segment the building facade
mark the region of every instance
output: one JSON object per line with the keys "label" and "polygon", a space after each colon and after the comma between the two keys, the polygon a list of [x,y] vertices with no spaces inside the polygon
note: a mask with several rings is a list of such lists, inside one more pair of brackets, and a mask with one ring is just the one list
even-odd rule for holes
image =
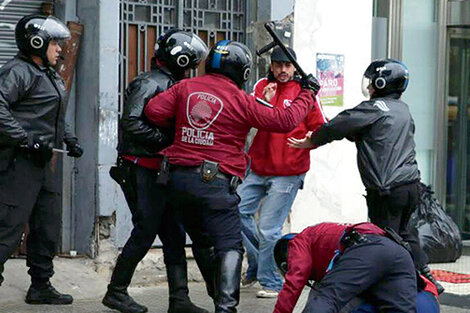
{"label": "building facade", "polygon": [[[72,251],[93,256],[98,253],[100,241],[107,237],[118,247],[123,245],[131,229],[130,216],[119,187],[109,178],[108,171],[116,159],[117,131],[123,91],[134,76],[148,69],[156,38],[169,28],[178,27],[198,33],[210,45],[222,38],[244,41],[253,51],[269,41],[262,26],[266,20],[283,18],[293,12],[293,46],[305,71],[316,73],[321,62],[332,56],[341,59],[342,84],[336,89],[340,100],[339,105],[323,105],[327,116],[332,118],[343,109],[353,107],[362,101],[361,82],[363,72],[372,59],[390,57],[403,60],[410,68],[411,80],[403,99],[409,104],[416,123],[417,156],[424,183],[432,185],[439,199],[459,225],[464,235],[470,234],[470,161],[469,124],[470,84],[470,0],[459,1],[441,0],[377,0],[361,1],[339,0],[257,0],[109,0],[61,0],[51,1],[29,0],[0,1],[0,65],[16,53],[14,41],[14,24],[25,14],[36,13],[53,3],[54,14],[63,20],[79,22],[84,26],[69,104],[68,122],[74,127],[86,151],[81,159],[75,160],[65,157],[62,161],[62,199],[63,213],[62,252]],[[309,225],[324,221],[359,222],[367,219],[364,189],[357,170],[355,145],[342,140],[310,152],[312,165],[305,182],[305,187],[298,195],[291,214],[289,228],[298,231]],[[252,82],[265,71],[267,60],[255,58],[257,66]]]}

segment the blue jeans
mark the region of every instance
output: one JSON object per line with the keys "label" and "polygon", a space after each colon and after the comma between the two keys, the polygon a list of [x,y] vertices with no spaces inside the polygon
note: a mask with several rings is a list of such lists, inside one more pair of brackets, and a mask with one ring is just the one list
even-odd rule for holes
{"label": "blue jeans", "polygon": [[[243,242],[247,251],[248,265],[247,277],[250,278],[256,277],[263,288],[280,291],[284,280],[278,271],[272,252],[277,241],[282,235],[282,228],[290,210],[297,193],[298,189],[302,187],[305,174],[294,176],[260,176],[252,172],[250,172],[243,183],[237,190],[241,198],[239,209],[241,217]],[[256,225],[254,216],[257,211],[260,211],[259,225]]]}

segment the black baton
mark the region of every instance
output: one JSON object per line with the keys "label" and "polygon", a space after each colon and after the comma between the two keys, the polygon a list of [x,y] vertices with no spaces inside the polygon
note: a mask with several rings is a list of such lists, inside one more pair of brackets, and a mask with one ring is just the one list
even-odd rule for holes
{"label": "black baton", "polygon": [[276,46],[279,46],[284,53],[288,58],[292,64],[293,64],[301,78],[303,79],[307,79],[307,75],[300,66],[295,59],[288,49],[284,45],[279,37],[275,32],[272,27],[272,22],[269,22],[264,25],[266,29],[273,39],[273,41],[267,45],[257,51],[257,55],[260,55],[266,52],[270,49]]}

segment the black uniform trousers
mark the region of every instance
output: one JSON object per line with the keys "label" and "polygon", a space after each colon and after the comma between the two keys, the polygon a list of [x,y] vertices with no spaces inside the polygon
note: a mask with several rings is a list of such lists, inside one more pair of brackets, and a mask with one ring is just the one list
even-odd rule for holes
{"label": "black uniform trousers", "polygon": [[415,313],[417,291],[416,272],[412,259],[408,251],[388,238],[376,235],[363,235],[367,242],[356,244],[346,249],[334,265],[331,271],[326,274],[316,289],[312,290],[303,313],[336,313],[350,301],[357,296],[364,296],[382,313]]}
{"label": "black uniform trousers", "polygon": [[203,182],[199,173],[181,168],[177,168],[171,171],[169,185],[171,192],[171,201],[179,220],[182,221],[185,229],[193,241],[193,245],[198,246],[205,244],[209,236],[216,254],[223,252],[235,250],[241,253],[244,251],[242,243],[241,226],[241,222],[238,209],[238,205],[240,198],[236,192],[230,190],[230,183],[228,180],[216,177],[210,182]]}
{"label": "black uniform trousers", "polygon": [[132,214],[133,229],[129,238],[123,248],[121,254],[121,258],[130,265],[134,267],[142,260],[152,245],[158,233],[158,235],[163,244],[164,259],[165,265],[175,265],[186,264],[185,248],[186,236],[183,226],[177,222],[171,208],[168,207],[168,187],[156,184],[157,171],[153,169],[149,169],[126,162],[129,169],[129,174],[127,178],[126,185],[123,189],[130,210]]}
{"label": "black uniform trousers", "polygon": [[418,233],[417,229],[410,227],[409,221],[412,214],[416,208],[419,200],[419,183],[412,183],[399,186],[391,189],[390,193],[382,194],[377,190],[367,189],[367,198],[368,214],[371,222],[382,228],[389,227],[399,234],[410,245],[414,261],[418,270],[427,264],[428,258],[426,254],[420,247]]}
{"label": "black uniform trousers", "polygon": [[47,163],[44,167],[39,167],[33,164],[28,154],[23,152],[18,152],[8,167],[0,171],[0,285],[3,280],[1,274],[4,269],[4,264],[20,243],[23,231],[23,225],[29,222],[29,234],[27,238],[27,264],[31,278],[45,279],[50,278],[54,274],[52,261],[57,252],[60,235],[61,213],[59,203],[57,177],[51,167],[51,163]]}

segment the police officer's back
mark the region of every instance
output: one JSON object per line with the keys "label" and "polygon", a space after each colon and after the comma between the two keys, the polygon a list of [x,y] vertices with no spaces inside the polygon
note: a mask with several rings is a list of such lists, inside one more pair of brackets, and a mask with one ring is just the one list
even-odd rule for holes
{"label": "police officer's back", "polygon": [[173,144],[161,153],[168,158],[170,165],[170,172],[168,184],[175,208],[184,218],[185,228],[195,230],[189,234],[195,244],[201,239],[197,235],[207,231],[214,241],[215,259],[211,262],[216,269],[215,304],[215,313],[235,312],[239,299],[240,277],[242,254],[241,224],[238,209],[239,196],[235,193],[237,185],[245,173],[247,162],[243,148],[247,134],[252,126],[279,132],[287,132],[295,128],[306,115],[313,104],[312,92],[305,90],[301,91],[290,107],[285,110],[263,106],[253,96],[249,96],[240,88],[249,78],[251,67],[251,54],[247,47],[237,42],[226,40],[219,42],[212,48],[206,61],[206,75],[186,80],[174,85],[168,90],[151,99],[144,110],[149,121],[161,126],[175,125],[175,139]]}
{"label": "police officer's back", "polygon": [[[59,293],[50,285],[49,278],[54,274],[52,260],[57,251],[60,234],[61,217],[60,208],[57,204],[58,185],[50,163],[53,147],[62,148],[62,142],[66,142],[70,157],[80,157],[83,152],[76,137],[67,129],[64,121],[66,106],[66,91],[62,80],[52,67],[55,65],[61,51],[58,41],[70,38],[70,32],[64,24],[55,18],[34,15],[22,18],[18,23],[15,30],[16,40],[20,52],[16,57],[5,64],[0,70],[0,250],[0,275],[3,269],[3,265],[20,241],[24,224],[29,223],[30,232],[27,238],[27,263],[32,282],[25,302],[37,304],[70,304],[73,297]],[[0,283],[4,279],[0,276]]]}

